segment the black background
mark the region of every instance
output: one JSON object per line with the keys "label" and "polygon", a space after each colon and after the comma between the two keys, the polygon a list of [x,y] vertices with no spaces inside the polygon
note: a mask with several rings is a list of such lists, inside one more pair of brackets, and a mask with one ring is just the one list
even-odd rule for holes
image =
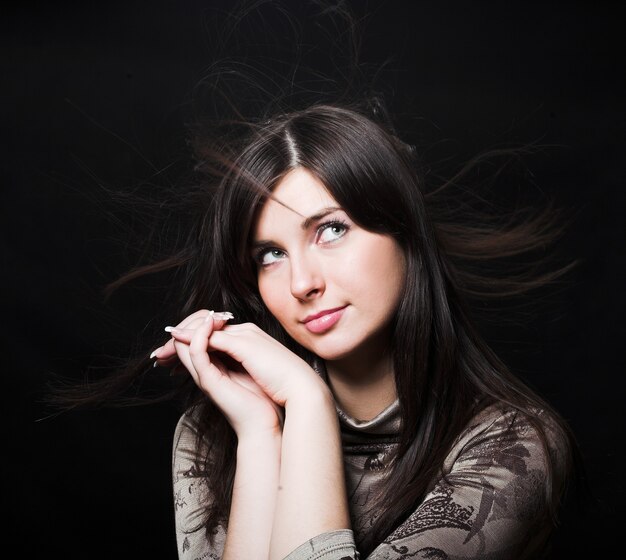
{"label": "black background", "polygon": [[[186,156],[185,125],[190,94],[212,61],[213,7],[228,8],[228,2],[54,2],[7,8],[3,17],[2,174],[2,303],[7,441],[4,454],[4,510],[9,520],[5,540],[20,557],[57,553],[63,558],[176,558],[170,478],[171,437],[179,411],[167,404],[128,410],[102,410],[47,418],[41,399],[50,370],[78,379],[86,366],[104,364],[109,353],[123,358],[159,300],[151,291],[116,297],[105,307],[99,290],[130,262],[128,247],[115,244],[118,227],[102,211],[100,182],[123,187],[156,177],[154,169],[178,170]],[[623,358],[624,276],[624,17],[620,2],[353,2],[357,15],[370,11],[363,53],[374,61],[393,55],[396,72],[392,88],[403,100],[400,107],[421,118],[423,129],[462,154],[503,142],[539,142],[552,146],[529,163],[537,190],[576,212],[578,219],[558,247],[562,260],[580,259],[582,263],[551,301],[516,325],[485,326],[485,335],[507,363],[542,391],[569,420],[580,442],[597,502],[585,516],[569,505],[556,540],[556,557],[594,557],[618,542],[623,520],[624,368]],[[271,39],[278,44],[291,33],[287,25]]]}

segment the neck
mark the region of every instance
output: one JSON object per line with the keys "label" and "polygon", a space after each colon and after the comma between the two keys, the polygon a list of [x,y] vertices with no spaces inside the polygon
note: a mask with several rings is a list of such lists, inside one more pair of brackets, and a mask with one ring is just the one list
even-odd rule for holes
{"label": "neck", "polygon": [[396,400],[397,396],[395,383],[392,357],[387,353],[379,353],[371,352],[335,361],[325,363],[328,376],[328,383],[339,406],[348,414],[358,420],[371,420]]}

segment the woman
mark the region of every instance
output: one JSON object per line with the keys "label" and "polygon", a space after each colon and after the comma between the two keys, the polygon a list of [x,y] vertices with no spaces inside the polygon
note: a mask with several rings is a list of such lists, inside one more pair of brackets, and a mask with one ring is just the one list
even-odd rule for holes
{"label": "woman", "polygon": [[[179,558],[249,559],[535,558],[545,554],[570,468],[573,445],[568,428],[556,412],[512,374],[483,341],[474,326],[466,303],[479,277],[462,266],[473,259],[522,253],[546,241],[543,218],[507,230],[466,228],[444,221],[438,206],[426,194],[413,150],[399,140],[389,125],[356,106],[316,105],[256,123],[242,141],[230,145],[232,157],[220,156],[224,176],[217,182],[211,204],[201,210],[182,258],[162,265],[186,266],[181,321],[166,328],[171,337],[151,354],[154,364],[185,373],[193,380],[192,400],[179,421],[174,439],[173,472]],[[559,272],[516,287],[523,290],[554,278]],[[201,162],[214,174],[216,161],[201,151]]]}

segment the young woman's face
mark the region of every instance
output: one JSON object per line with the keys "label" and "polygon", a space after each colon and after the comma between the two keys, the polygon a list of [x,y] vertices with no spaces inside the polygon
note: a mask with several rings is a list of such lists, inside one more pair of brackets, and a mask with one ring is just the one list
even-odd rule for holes
{"label": "young woman's face", "polygon": [[317,179],[305,169],[297,168],[287,174],[273,191],[273,198],[266,202],[255,225],[252,249],[258,268],[258,286],[263,302],[293,339],[323,359],[331,361],[349,357],[360,351],[384,352],[389,341],[389,324],[398,306],[404,284],[406,263],[402,249],[391,236],[369,232],[356,225]]}

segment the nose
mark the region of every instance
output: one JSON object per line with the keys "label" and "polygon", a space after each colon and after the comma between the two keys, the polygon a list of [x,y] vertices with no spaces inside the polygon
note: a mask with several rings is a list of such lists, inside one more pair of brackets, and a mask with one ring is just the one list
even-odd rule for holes
{"label": "nose", "polygon": [[290,289],[293,296],[297,299],[304,301],[316,298],[323,294],[325,288],[324,273],[314,257],[301,254],[296,256],[290,255],[291,277]]}

